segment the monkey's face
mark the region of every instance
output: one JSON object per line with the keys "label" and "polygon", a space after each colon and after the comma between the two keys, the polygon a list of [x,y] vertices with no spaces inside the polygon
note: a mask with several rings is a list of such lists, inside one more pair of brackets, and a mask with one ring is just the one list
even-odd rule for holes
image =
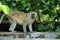
{"label": "monkey's face", "polygon": [[30,17],[33,19],[37,17],[37,13],[35,12],[30,12]]}

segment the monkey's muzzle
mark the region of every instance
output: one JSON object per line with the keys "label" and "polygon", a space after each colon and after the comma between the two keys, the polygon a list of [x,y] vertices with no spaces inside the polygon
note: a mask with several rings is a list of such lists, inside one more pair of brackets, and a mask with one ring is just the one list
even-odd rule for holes
{"label": "monkey's muzzle", "polygon": [[35,14],[31,14],[31,18],[34,19],[35,18]]}

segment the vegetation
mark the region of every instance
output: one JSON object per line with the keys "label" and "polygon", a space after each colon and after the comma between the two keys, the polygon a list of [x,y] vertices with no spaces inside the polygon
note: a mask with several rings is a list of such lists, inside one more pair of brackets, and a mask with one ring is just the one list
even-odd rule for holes
{"label": "vegetation", "polygon": [[[25,12],[36,11],[38,15],[38,17],[37,17],[35,22],[37,22],[36,25],[37,23],[38,31],[49,31],[47,32],[53,31],[60,32],[60,0],[22,0],[18,1],[20,0],[13,1],[9,1],[11,0],[7,1],[1,0],[0,3],[2,3],[2,5],[5,5],[9,7],[9,10],[16,10]],[[0,6],[1,6],[1,5],[0,4]],[[5,11],[5,10],[4,9],[4,11]]]}

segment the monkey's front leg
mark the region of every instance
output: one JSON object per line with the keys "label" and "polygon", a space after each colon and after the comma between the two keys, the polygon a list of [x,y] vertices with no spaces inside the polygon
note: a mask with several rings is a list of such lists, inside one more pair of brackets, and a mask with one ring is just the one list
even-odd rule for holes
{"label": "monkey's front leg", "polygon": [[23,30],[25,34],[27,32],[26,28],[26,24],[23,24]]}
{"label": "monkey's front leg", "polygon": [[26,37],[27,32],[26,28],[26,24],[23,24],[23,25],[24,37]]}
{"label": "monkey's front leg", "polygon": [[[25,27],[23,27],[24,33],[24,37],[27,38],[31,38],[31,34],[27,33],[26,28],[26,25],[24,25]],[[30,32],[33,32],[31,23],[29,26],[28,24]]]}
{"label": "monkey's front leg", "polygon": [[29,27],[30,32],[33,32],[32,28],[32,24],[30,24]]}
{"label": "monkey's front leg", "polygon": [[9,30],[10,31],[15,32],[17,32],[13,30],[17,27],[16,26],[17,23],[14,19],[13,21],[9,19],[11,23]]}

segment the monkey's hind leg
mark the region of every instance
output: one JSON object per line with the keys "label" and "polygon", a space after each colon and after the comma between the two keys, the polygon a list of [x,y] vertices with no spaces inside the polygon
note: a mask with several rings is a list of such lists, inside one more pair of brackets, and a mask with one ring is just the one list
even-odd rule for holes
{"label": "monkey's hind leg", "polygon": [[14,21],[10,20],[11,21],[11,25],[10,26],[9,31],[13,32],[17,32],[13,30],[16,28],[16,24],[17,24],[15,20]]}

